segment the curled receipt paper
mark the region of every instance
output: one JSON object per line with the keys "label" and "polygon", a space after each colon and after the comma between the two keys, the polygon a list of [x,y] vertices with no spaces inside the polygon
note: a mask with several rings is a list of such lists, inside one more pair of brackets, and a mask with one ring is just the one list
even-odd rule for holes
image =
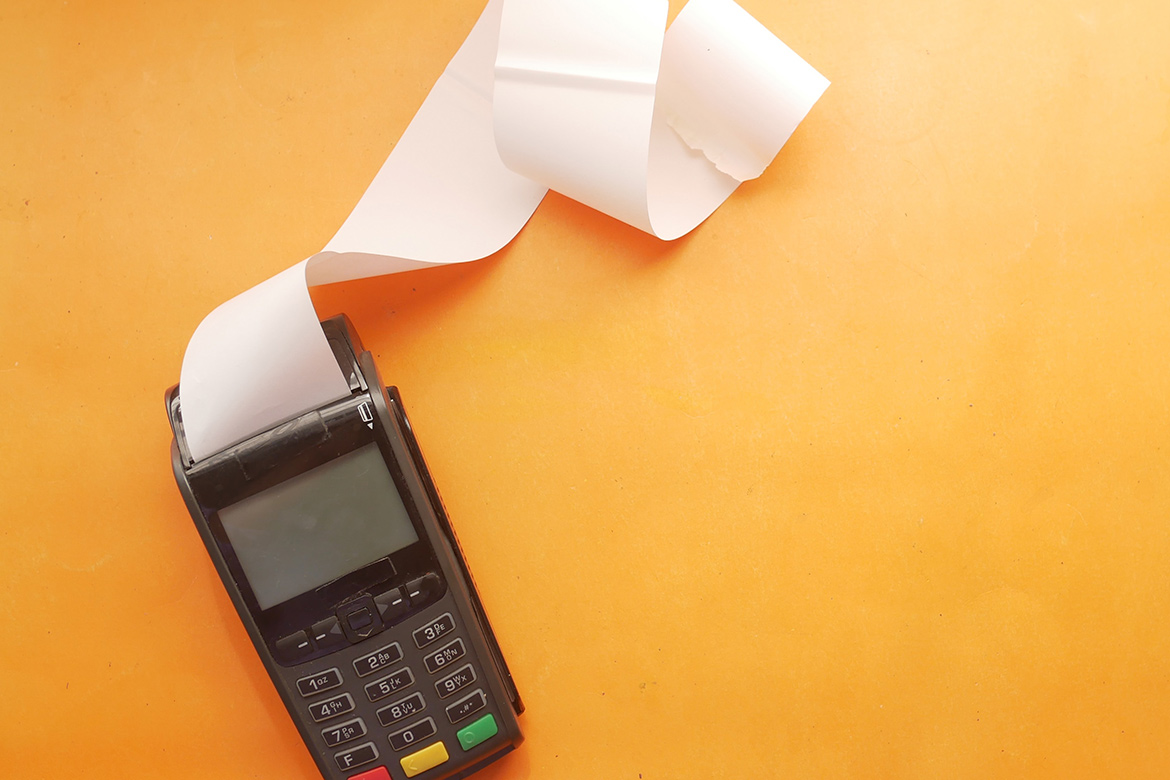
{"label": "curled receipt paper", "polygon": [[196,329],[183,360],[180,383],[184,427],[191,454],[197,460],[350,392],[320,328],[308,291],[309,286],[479,259],[500,250],[521,230],[549,188],[666,240],[684,235],[705,219],[744,181],[760,175],[827,87],[828,81],[731,0],[691,0],[665,32],[668,0],[491,0],[345,223],[324,250],[216,308]]}

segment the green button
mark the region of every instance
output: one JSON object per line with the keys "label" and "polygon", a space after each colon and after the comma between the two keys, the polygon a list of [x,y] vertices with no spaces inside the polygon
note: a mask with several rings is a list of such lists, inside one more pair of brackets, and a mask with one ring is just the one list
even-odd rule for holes
{"label": "green button", "polygon": [[466,727],[458,731],[457,738],[462,748],[466,751],[480,744],[498,733],[498,727],[493,715],[488,714],[475,721]]}

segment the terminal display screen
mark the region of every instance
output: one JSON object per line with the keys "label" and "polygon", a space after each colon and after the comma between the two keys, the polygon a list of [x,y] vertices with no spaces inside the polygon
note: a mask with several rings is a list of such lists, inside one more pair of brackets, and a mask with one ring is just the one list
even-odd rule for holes
{"label": "terminal display screen", "polygon": [[377,445],[370,443],[258,494],[219,510],[219,519],[262,610],[314,589],[398,551],[419,540],[417,533]]}

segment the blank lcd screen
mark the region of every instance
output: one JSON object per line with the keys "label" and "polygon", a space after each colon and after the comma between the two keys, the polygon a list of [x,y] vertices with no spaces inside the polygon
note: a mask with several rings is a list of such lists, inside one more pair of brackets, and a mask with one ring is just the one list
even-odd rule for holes
{"label": "blank lcd screen", "polygon": [[261,609],[265,609],[316,588],[417,542],[418,536],[377,445],[371,443],[219,511],[220,520]]}

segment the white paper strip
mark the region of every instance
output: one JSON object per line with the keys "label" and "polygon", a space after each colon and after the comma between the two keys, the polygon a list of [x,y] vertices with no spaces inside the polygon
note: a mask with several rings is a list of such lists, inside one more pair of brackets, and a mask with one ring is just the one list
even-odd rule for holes
{"label": "white paper strip", "polygon": [[667,0],[492,0],[344,225],[321,252],[220,306],[199,325],[186,350],[179,384],[187,442],[196,460],[349,392],[322,333],[308,295],[308,286],[482,258],[502,248],[520,231],[549,187],[660,237],[671,240],[695,228],[745,180],[760,175],[826,88],[829,82],[731,0],[691,0],[664,35]]}

